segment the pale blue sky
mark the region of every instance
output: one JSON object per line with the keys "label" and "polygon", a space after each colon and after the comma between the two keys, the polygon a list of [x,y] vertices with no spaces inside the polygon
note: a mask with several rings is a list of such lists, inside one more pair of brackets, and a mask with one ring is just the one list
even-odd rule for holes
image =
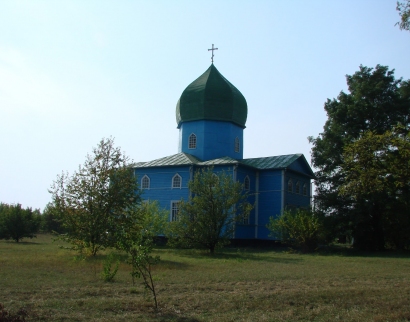
{"label": "pale blue sky", "polygon": [[310,162],[310,147],[306,137],[321,133],[326,117],[323,106],[327,98],[333,98],[346,88],[345,75],[358,71],[360,63],[371,68],[380,63],[396,69],[396,78],[410,79],[410,33],[402,31],[394,24],[400,19],[395,9],[396,0],[325,0],[181,1],[0,1],[0,201],[43,209],[51,197],[47,191],[55,177],[64,170],[73,173],[101,138],[113,136],[116,142],[134,161],[146,161],[178,153],[178,137],[175,118],[175,107],[181,92],[210,66],[210,45],[220,48],[215,53],[215,67],[243,93],[248,103],[248,120],[244,135],[244,158],[297,153],[303,153]]}

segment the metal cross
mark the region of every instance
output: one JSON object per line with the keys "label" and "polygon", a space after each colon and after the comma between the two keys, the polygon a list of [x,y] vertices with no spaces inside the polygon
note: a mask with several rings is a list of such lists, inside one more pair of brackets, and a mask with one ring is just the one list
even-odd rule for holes
{"label": "metal cross", "polygon": [[212,49],[208,49],[208,51],[212,51],[211,61],[213,64],[214,50],[218,50],[218,48],[214,48],[214,44],[212,44]]}

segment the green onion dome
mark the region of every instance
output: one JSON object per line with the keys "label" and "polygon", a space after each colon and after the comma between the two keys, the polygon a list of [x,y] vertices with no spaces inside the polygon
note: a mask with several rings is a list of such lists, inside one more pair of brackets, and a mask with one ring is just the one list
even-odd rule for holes
{"label": "green onion dome", "polygon": [[247,104],[245,99],[241,92],[224,77],[216,68],[213,63],[203,74],[189,85],[183,92],[176,106],[176,120],[179,128],[182,122],[202,120],[210,120],[231,122],[245,129],[247,114]]}

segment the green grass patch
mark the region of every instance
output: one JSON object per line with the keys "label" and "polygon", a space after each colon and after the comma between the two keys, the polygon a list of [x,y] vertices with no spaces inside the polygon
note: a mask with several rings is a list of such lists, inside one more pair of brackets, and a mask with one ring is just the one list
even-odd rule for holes
{"label": "green grass patch", "polygon": [[23,307],[29,314],[29,321],[281,321],[410,321],[410,256],[405,253],[358,253],[343,249],[315,254],[292,254],[278,248],[269,250],[251,249],[226,249],[212,256],[203,251],[157,248],[154,254],[161,257],[160,263],[154,267],[154,276],[158,293],[159,311],[155,313],[152,300],[140,281],[133,286],[129,267],[120,255],[119,269],[112,283],[106,283],[100,278],[106,256],[112,251],[103,252],[95,258],[77,259],[74,252],[58,248],[59,242],[53,243],[50,235],[41,235],[34,239],[19,243],[0,241],[0,301],[8,312],[16,312]]}

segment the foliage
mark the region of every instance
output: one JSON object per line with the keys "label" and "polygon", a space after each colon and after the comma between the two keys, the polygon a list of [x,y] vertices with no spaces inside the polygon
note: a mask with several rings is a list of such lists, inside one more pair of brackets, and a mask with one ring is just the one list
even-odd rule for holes
{"label": "foliage", "polygon": [[55,206],[51,203],[48,203],[44,209],[42,214],[41,217],[41,225],[40,227],[41,231],[49,233],[56,233],[61,234],[65,233],[64,227],[62,225],[61,221],[58,216],[58,211]]}
{"label": "foliage", "polygon": [[[377,205],[377,211],[381,219],[386,242],[396,248],[402,249],[410,245],[410,135],[407,130],[402,127],[395,127],[392,131],[388,131],[382,134],[376,134],[370,131],[365,133],[361,138],[345,147],[344,154],[344,163],[343,167],[346,174],[346,182],[339,187],[342,195],[349,196],[355,201],[367,200],[369,204]],[[383,200],[382,205],[375,200]]]}
{"label": "foliage", "polygon": [[[112,253],[110,253],[105,259],[103,265],[103,271],[101,274],[102,279],[106,282],[112,282],[119,268],[119,259],[116,259],[116,256]],[[113,269],[112,266],[114,263],[115,261],[115,266]]]}
{"label": "foliage", "polygon": [[323,225],[318,215],[312,212],[311,210],[299,208],[294,210],[285,210],[282,215],[275,217],[270,217],[267,227],[271,232],[273,236],[278,236],[283,241],[302,248],[303,252],[308,252],[317,248],[320,239],[323,232]]}
{"label": "foliage", "polygon": [[34,211],[30,208],[23,209],[20,204],[13,205],[9,205],[4,203],[0,203],[0,239],[11,239],[17,242],[24,238],[30,238],[37,237],[34,235],[38,232],[40,224],[40,210],[34,210]]}
{"label": "foliage", "polygon": [[338,234],[342,235],[351,232],[356,247],[372,249],[383,249],[385,245],[384,235],[381,218],[373,210],[384,204],[385,200],[374,197],[374,206],[366,199],[355,200],[347,195],[340,194],[340,187],[346,183],[346,172],[344,168],[344,158],[343,153],[345,146],[361,138],[368,130],[375,134],[382,134],[390,130],[399,123],[407,127],[409,123],[410,109],[410,81],[395,80],[394,71],[385,66],[377,65],[375,69],[362,66],[355,74],[346,76],[349,93],[341,92],[337,98],[332,100],[328,99],[324,106],[328,117],[322,133],[316,138],[310,137],[309,139],[312,144],[312,164],[317,170],[315,184],[316,188],[315,209],[325,215],[334,217],[334,224],[338,229]]}
{"label": "foliage", "polygon": [[167,222],[167,213],[160,209],[157,202],[143,202],[139,207],[134,209],[139,215],[133,217],[138,219],[130,226],[118,233],[116,248],[126,251],[129,257],[128,262],[132,268],[131,274],[134,285],[134,277],[142,278],[145,288],[151,292],[153,297],[156,310],[158,307],[157,296],[152,273],[152,266],[159,262],[160,257],[151,255],[153,248],[153,242],[155,237],[163,233]]}
{"label": "foliage", "polygon": [[400,30],[405,30],[410,31],[410,0],[406,0],[405,2],[397,2],[396,10],[398,11],[401,18],[401,22],[396,23],[396,25],[399,25]]}
{"label": "foliage", "polygon": [[145,288],[151,292],[152,294],[156,309],[158,309],[157,295],[156,291],[153,277],[152,272],[152,266],[158,263],[161,257],[151,255],[153,247],[153,236],[149,234],[145,235],[141,235],[135,242],[127,251],[129,255],[129,262],[132,267],[132,271],[131,274],[134,282],[134,277],[138,278],[142,277]]}
{"label": "foliage", "polygon": [[66,234],[60,237],[73,245],[73,248],[78,250],[87,249],[94,257],[100,249],[115,245],[117,232],[125,230],[137,219],[133,216],[139,214],[134,210],[140,203],[140,191],[129,159],[121,152],[120,148],[114,148],[114,139],[102,139],[97,147],[93,149],[92,155],[87,155],[86,161],[71,177],[64,173],[53,182],[50,192],[52,195],[53,203]]}
{"label": "foliage", "polygon": [[179,207],[178,219],[170,223],[170,244],[173,245],[187,247],[203,247],[209,249],[210,253],[214,253],[215,249],[227,244],[232,236],[235,228],[235,224],[242,221],[249,216],[252,206],[247,202],[248,194],[244,191],[241,183],[233,181],[232,177],[223,172],[216,174],[213,172],[213,168],[206,168],[196,172],[193,180],[189,182],[188,186],[191,192],[191,195],[188,201],[181,200]]}

